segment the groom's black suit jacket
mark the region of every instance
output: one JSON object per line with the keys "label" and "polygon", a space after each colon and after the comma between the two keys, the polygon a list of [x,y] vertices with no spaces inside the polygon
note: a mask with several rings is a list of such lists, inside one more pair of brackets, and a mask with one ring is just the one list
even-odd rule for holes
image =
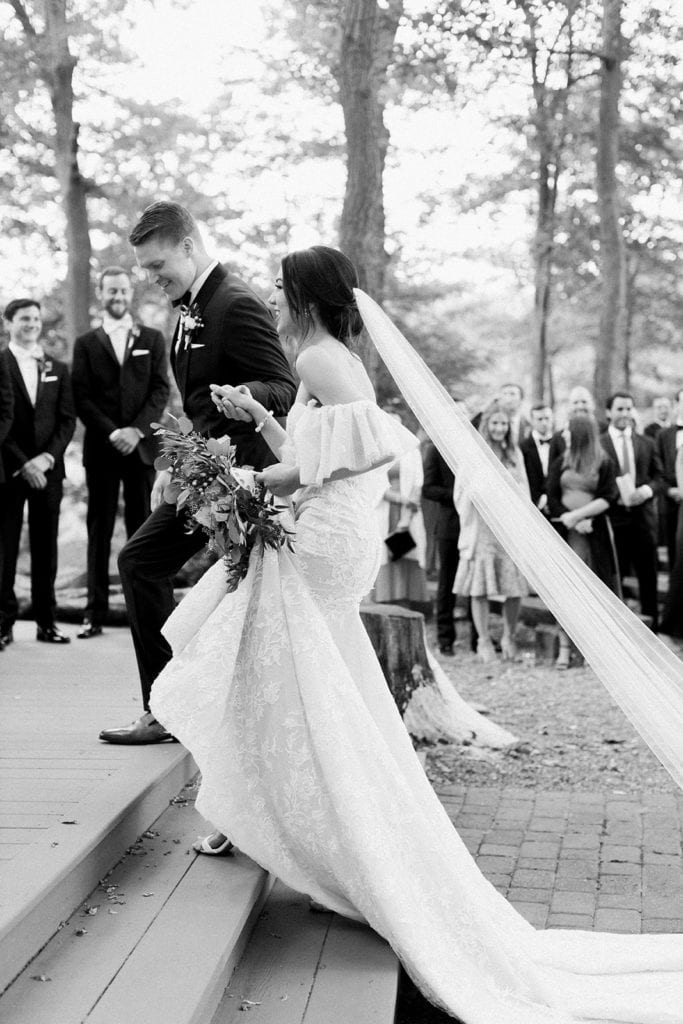
{"label": "groom's black suit jacket", "polygon": [[139,325],[129,339],[123,363],[119,363],[108,335],[100,326],[77,338],[74,345],[72,372],[72,384],[77,413],[84,424],[83,461],[86,467],[109,461],[117,453],[108,437],[115,429],[126,427],[137,428],[144,435],[135,450],[142,464],[151,466],[157,453],[150,425],[162,418],[169,392],[165,340],[159,331]]}
{"label": "groom's black suit jacket", "polygon": [[178,326],[174,332],[171,354],[171,364],[182,399],[184,412],[202,434],[217,437],[229,434],[237,449],[239,463],[260,467],[273,461],[272,453],[250,422],[227,420],[211,401],[208,384],[248,385],[255,399],[280,418],[285,416],[293,402],[296,391],[294,378],[280,343],[272,314],[266,304],[244,283],[219,264],[211,273],[202,286],[192,307],[192,313],[198,315],[204,325],[193,332],[188,348],[177,344]]}

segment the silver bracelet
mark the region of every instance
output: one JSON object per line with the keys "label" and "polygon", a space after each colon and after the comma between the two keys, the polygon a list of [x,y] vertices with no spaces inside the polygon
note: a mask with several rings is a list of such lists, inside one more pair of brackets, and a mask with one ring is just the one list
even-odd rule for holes
{"label": "silver bracelet", "polygon": [[260,422],[256,425],[255,430],[256,433],[260,433],[267,422],[274,414],[272,410],[269,410]]}

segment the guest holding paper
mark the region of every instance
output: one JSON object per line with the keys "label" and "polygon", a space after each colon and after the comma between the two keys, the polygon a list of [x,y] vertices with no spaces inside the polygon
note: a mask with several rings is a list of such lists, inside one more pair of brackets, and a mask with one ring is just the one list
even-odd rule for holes
{"label": "guest holding paper", "polygon": [[613,528],[621,579],[632,570],[637,577],[641,612],[652,619],[652,630],[658,630],[656,540],[657,536],[657,517],[654,496],[661,485],[661,467],[654,443],[648,438],[638,434],[632,428],[634,403],[632,395],[626,392],[618,392],[609,397],[606,408],[609,423],[607,431],[601,435],[602,446],[612,463],[619,491],[618,501],[611,506],[609,514]]}

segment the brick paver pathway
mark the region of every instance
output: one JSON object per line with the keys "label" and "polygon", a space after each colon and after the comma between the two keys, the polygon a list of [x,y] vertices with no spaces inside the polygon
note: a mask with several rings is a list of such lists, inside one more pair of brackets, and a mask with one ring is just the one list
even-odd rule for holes
{"label": "brick paver pathway", "polygon": [[437,790],[441,801],[483,873],[534,926],[632,933],[645,932],[683,932],[683,794],[646,793],[631,795],[570,791],[551,792],[514,788],[495,789],[448,787]]}

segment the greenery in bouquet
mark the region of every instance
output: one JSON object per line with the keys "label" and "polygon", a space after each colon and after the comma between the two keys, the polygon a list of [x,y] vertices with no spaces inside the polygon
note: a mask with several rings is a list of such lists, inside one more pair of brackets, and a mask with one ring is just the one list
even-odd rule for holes
{"label": "greenery in bouquet", "polygon": [[278,508],[263,486],[256,482],[251,467],[238,467],[235,460],[236,449],[227,435],[221,438],[206,438],[196,431],[188,417],[181,416],[175,420],[176,429],[153,423],[156,436],[160,438],[160,455],[155,462],[155,469],[169,471],[171,478],[164,494],[166,500],[177,505],[178,512],[188,514],[188,531],[201,527],[209,538],[209,548],[222,556],[227,570],[229,592],[234,590],[247,573],[250,553],[256,543],[275,548],[291,543],[291,535],[282,524]]}

